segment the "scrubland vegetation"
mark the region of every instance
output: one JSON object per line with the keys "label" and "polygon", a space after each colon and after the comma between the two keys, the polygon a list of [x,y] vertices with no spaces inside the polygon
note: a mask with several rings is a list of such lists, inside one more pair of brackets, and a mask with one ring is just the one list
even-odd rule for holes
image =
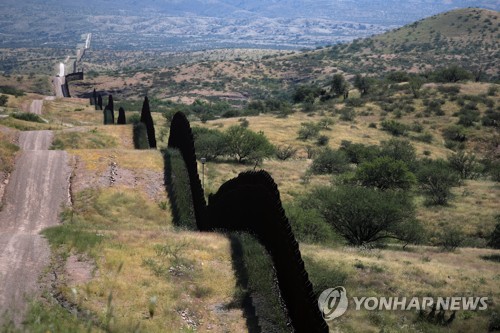
{"label": "scrubland vegetation", "polygon": [[[135,185],[135,180],[120,185],[94,184],[73,194],[73,206],[63,210],[61,226],[43,231],[53,248],[54,260],[51,270],[63,275],[70,256],[90,264],[91,277],[80,281],[64,275],[50,288],[44,298],[33,302],[25,327],[32,331],[146,331],[247,331],[257,322],[264,331],[287,332],[286,319],[276,294],[272,268],[263,248],[250,235],[193,233],[194,220],[183,162],[176,151],[165,151],[172,114],[182,110],[191,120],[197,156],[207,161],[199,170],[207,196],[216,192],[220,185],[245,170],[263,168],[275,178],[316,295],[328,287],[345,286],[350,296],[488,296],[488,311],[459,311],[450,326],[444,327],[424,315],[409,311],[349,311],[339,320],[329,324],[340,332],[450,332],[491,331],[499,330],[499,280],[500,174],[499,135],[500,117],[498,69],[491,65],[489,51],[480,56],[481,68],[470,67],[460,61],[441,61],[444,55],[465,47],[470,60],[471,52],[464,40],[454,39],[450,21],[471,30],[470,35],[484,34],[483,45],[495,42],[493,13],[470,9],[456,22],[444,14],[436,23],[434,18],[372,39],[294,55],[267,55],[263,60],[208,61],[140,73],[123,72],[124,82],[118,76],[109,84],[103,71],[75,89],[83,91],[93,84],[115,96],[115,105],[124,106],[128,125],[103,125],[103,111],[96,111],[85,98],[44,101],[43,122],[19,112],[22,92],[3,89],[6,118],[0,119],[0,125],[21,130],[56,129],[52,149],[67,149],[80,162],[75,174],[94,175],[87,182],[109,175],[112,162],[127,170],[141,170],[130,179],[144,179],[153,174],[164,176],[164,161],[168,160],[176,178],[172,180],[181,211],[174,211],[160,180],[161,194]],[[134,151],[133,147],[149,149],[148,130],[138,114],[147,87],[157,149]],[[16,148],[0,130],[0,171],[11,172]],[[392,59],[381,51],[407,55]],[[371,48],[374,53],[364,58],[363,52]],[[120,91],[114,90],[117,82],[125,87]],[[467,25],[477,19],[477,27]],[[338,66],[330,67],[332,58]],[[228,94],[240,90],[241,95]]]}

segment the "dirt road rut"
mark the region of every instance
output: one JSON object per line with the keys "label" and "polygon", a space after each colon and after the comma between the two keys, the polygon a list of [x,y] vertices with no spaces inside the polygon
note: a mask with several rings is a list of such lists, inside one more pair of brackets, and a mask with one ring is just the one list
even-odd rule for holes
{"label": "dirt road rut", "polygon": [[63,151],[48,151],[52,138],[52,131],[32,131],[21,133],[19,143],[22,150],[17,160],[5,193],[5,206],[0,214],[0,322],[10,319],[19,325],[27,307],[27,299],[35,295],[40,290],[37,281],[44,267],[49,264],[50,250],[47,241],[39,234],[42,229],[57,224],[62,203],[68,203],[69,180],[70,170],[67,153]]}

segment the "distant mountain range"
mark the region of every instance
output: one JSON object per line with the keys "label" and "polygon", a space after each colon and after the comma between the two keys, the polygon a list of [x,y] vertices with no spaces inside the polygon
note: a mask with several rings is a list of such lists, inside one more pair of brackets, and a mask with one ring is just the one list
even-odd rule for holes
{"label": "distant mountain range", "polygon": [[0,47],[31,47],[46,46],[62,48],[72,46],[80,39],[80,33],[94,32],[94,48],[188,50],[233,46],[277,48],[297,48],[333,44],[379,33],[443,11],[471,6],[499,10],[500,5],[498,0],[481,0],[477,1],[461,0],[409,0],[405,1],[391,0],[380,1],[368,0],[265,0],[246,1],[234,0],[142,0],[103,1],[91,0],[84,1],[29,0],[23,1],[3,0],[3,14],[0,18]]}

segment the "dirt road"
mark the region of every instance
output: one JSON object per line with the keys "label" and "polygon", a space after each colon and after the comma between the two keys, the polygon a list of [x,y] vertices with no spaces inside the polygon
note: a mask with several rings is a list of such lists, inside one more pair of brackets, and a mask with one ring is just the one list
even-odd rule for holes
{"label": "dirt road", "polygon": [[33,100],[30,106],[30,111],[28,112],[33,113],[39,115],[41,115],[42,114],[43,100]]}
{"label": "dirt road", "polygon": [[[0,215],[0,326],[3,320],[12,319],[16,324],[20,323],[27,306],[26,298],[35,295],[39,289],[37,281],[42,271],[49,263],[50,251],[47,241],[39,234],[42,229],[57,224],[61,205],[68,202],[69,179],[70,172],[67,153],[62,151],[48,151],[53,134],[49,131],[22,132],[19,141],[20,145],[23,150],[17,160],[5,193],[6,203],[4,208]],[[1,316],[7,312],[7,317]]]}

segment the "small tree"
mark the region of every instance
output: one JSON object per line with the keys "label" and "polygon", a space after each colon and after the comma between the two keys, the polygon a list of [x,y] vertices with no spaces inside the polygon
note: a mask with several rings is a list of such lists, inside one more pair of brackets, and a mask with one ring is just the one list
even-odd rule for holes
{"label": "small tree", "polygon": [[369,93],[372,86],[372,82],[371,81],[368,77],[357,74],[354,79],[354,87],[359,90],[360,94],[363,96]]}
{"label": "small tree", "polygon": [[305,141],[311,139],[317,138],[322,127],[318,124],[313,122],[306,122],[301,124],[301,127],[298,132],[298,139]]}
{"label": "small tree", "polygon": [[314,158],[313,162],[311,166],[311,171],[316,174],[339,174],[348,171],[350,168],[349,161],[346,155],[343,151],[326,148]]}
{"label": "small tree", "polygon": [[421,77],[415,76],[409,80],[410,91],[411,90],[414,97],[415,98],[419,98],[420,92],[420,90],[423,85],[424,81]]}
{"label": "small tree", "polygon": [[416,156],[416,150],[409,140],[401,140],[393,138],[387,141],[384,141],[381,143],[380,156],[384,156],[389,157],[395,160],[399,160],[404,162],[412,172],[415,168]]}
{"label": "small tree", "polygon": [[458,153],[453,154],[448,157],[448,161],[450,166],[453,170],[457,171],[462,179],[474,179],[478,178],[481,173],[481,167],[477,160],[475,155],[471,153],[467,153],[463,151],[459,151]]}
{"label": "small tree", "polygon": [[193,127],[193,135],[195,143],[195,149],[198,156],[206,158],[209,161],[214,160],[219,157],[225,155],[227,152],[227,145],[226,136],[221,132],[217,130],[198,127]]}
{"label": "small tree", "polygon": [[382,190],[395,189],[408,190],[412,185],[416,183],[416,177],[408,169],[407,165],[402,161],[393,159],[389,157],[381,157],[369,162],[362,163],[356,171],[355,178],[358,181],[364,186],[372,187],[376,187]]}
{"label": "small tree", "polygon": [[338,96],[343,96],[345,92],[348,88],[347,83],[343,75],[344,74],[335,74],[332,79],[331,84],[331,91],[333,95],[333,96],[337,97]]}
{"label": "small tree", "polygon": [[4,106],[7,105],[8,100],[8,96],[4,95],[0,95],[0,106]]}
{"label": "small tree", "polygon": [[148,97],[146,96],[144,100],[142,109],[141,113],[141,117],[140,121],[145,124],[147,131],[147,135],[150,149],[151,148],[156,148],[156,142],[154,125],[150,110]]}
{"label": "small tree", "polygon": [[256,133],[246,128],[237,125],[233,125],[225,132],[227,145],[229,155],[236,157],[239,163],[243,163],[244,161],[249,160],[257,164],[261,162],[263,158],[268,157],[274,154],[274,148],[262,132]]}
{"label": "small tree", "polygon": [[126,124],[126,120],[125,111],[123,107],[120,107],[119,110],[119,115],[117,120],[117,124]]}
{"label": "small tree", "polygon": [[286,146],[282,146],[276,147],[276,152],[275,154],[278,159],[283,161],[288,159],[294,157],[297,152],[297,149],[290,145],[284,145]]}
{"label": "small tree", "polygon": [[344,151],[348,157],[351,163],[358,164],[368,161],[372,161],[380,155],[380,147],[373,145],[367,146],[363,144],[359,143],[353,143],[344,139],[341,143],[340,150]]}
{"label": "small tree", "polygon": [[360,246],[388,238],[402,238],[399,233],[402,224],[415,220],[414,208],[410,198],[402,192],[382,191],[370,188],[360,187],[340,186],[338,187],[323,187],[315,189],[311,195],[311,201],[329,224],[352,245]]}
{"label": "small tree", "polygon": [[433,205],[446,205],[451,196],[451,188],[459,185],[460,179],[457,173],[452,170],[447,162],[441,159],[433,161],[429,160],[422,162],[418,169],[417,174],[418,181],[421,188],[427,196],[427,203]]}

